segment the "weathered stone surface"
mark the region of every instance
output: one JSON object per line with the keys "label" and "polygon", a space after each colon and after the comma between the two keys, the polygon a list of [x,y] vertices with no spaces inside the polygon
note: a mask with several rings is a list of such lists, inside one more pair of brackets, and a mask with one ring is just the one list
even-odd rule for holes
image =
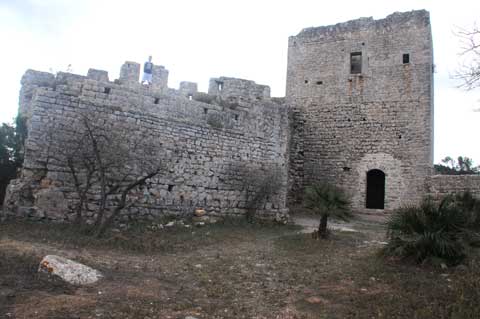
{"label": "weathered stone surface", "polygon": [[[433,74],[433,54],[429,15],[425,10],[391,14],[384,19],[363,18],[330,26],[304,29],[297,35],[289,38],[286,99],[293,107],[290,158],[291,201],[296,201],[295,195],[301,194],[304,186],[314,182],[331,182],[343,187],[352,197],[352,207],[357,210],[365,210],[366,198],[366,175],[369,170],[378,169],[385,173],[385,209],[390,210],[410,202],[418,202],[424,193],[425,179],[430,175],[433,159]],[[360,54],[361,70],[358,74],[351,71],[352,54]],[[403,54],[409,54],[409,63],[404,63]]]}
{"label": "weathered stone surface", "polygon": [[49,275],[58,276],[63,280],[71,284],[76,285],[87,285],[92,284],[96,282],[102,278],[102,274],[98,271],[94,269],[84,265],[62,257],[53,255],[46,255],[40,263],[38,271],[41,272],[48,273]]}
{"label": "weathered stone surface", "polygon": [[463,192],[468,191],[473,195],[480,198],[480,175],[434,175],[428,178],[426,188],[426,193],[434,199],[438,199],[448,194],[455,193],[459,193]]}
{"label": "weathered stone surface", "polygon": [[195,209],[194,214],[194,216],[200,217],[205,215],[206,213],[207,212],[203,209]]}
{"label": "weathered stone surface", "polygon": [[[50,123],[60,123],[59,135],[79,121],[83,111],[87,110],[113,121],[115,130],[131,132],[132,136],[147,135],[162,142],[162,149],[169,154],[176,154],[168,174],[160,176],[135,194],[136,204],[129,206],[120,218],[123,224],[132,218],[151,220],[170,213],[189,217],[196,207],[203,207],[211,216],[244,214],[246,210],[246,191],[241,186],[245,176],[231,169],[239,164],[265,172],[274,166],[280,173],[280,189],[259,208],[259,215],[284,223],[288,221],[287,192],[291,203],[298,203],[305,186],[317,182],[329,182],[343,187],[351,197],[351,207],[357,211],[365,210],[368,191],[367,172],[381,171],[384,177],[384,196],[382,204],[387,211],[409,203],[418,203],[425,194],[437,195],[468,189],[479,194],[480,181],[472,177],[432,177],[433,155],[433,52],[429,13],[423,10],[392,14],[383,19],[363,18],[333,25],[306,29],[289,39],[286,98],[270,98],[270,87],[247,80],[227,77],[211,78],[208,93],[197,92],[197,83],[182,81],[178,90],[168,87],[168,69],[159,65],[154,65],[151,85],[144,86],[139,83],[141,64],[127,61],[121,68],[120,78],[110,83],[106,71],[90,69],[88,76],[60,72],[56,75],[28,70],[22,78],[19,114],[27,118],[28,133],[22,176],[9,185],[4,207],[8,212],[27,217],[72,221],[72,209],[78,201],[64,168],[51,165],[40,155],[47,147],[45,140]],[[87,222],[94,219],[94,204],[86,214]]]}
{"label": "weathered stone surface", "polygon": [[[197,207],[204,207],[209,213],[238,215],[245,212],[245,191],[242,187],[242,175],[231,168],[239,163],[263,171],[275,166],[281,170],[281,188],[258,210],[261,215],[272,216],[281,211],[286,211],[288,144],[288,109],[283,100],[269,98],[268,87],[259,85],[252,81],[222,77],[224,81],[221,94],[209,93],[206,102],[195,100],[196,85],[183,81],[180,90],[167,89],[168,71],[162,66],[154,66],[152,84],[144,87],[138,83],[140,64],[127,61],[122,67],[119,81],[107,82],[103,71],[91,70],[88,77],[64,73],[52,78],[39,71],[37,80],[35,71],[28,71],[22,81],[25,92],[33,92],[32,98],[22,106],[20,114],[27,118],[28,136],[25,145],[25,158],[22,177],[15,181],[18,186],[10,188],[5,202],[8,210],[15,213],[19,211],[20,195],[14,193],[28,188],[31,201],[20,206],[34,208],[37,215],[60,221],[70,221],[74,219],[74,209],[78,200],[66,168],[55,166],[45,156],[45,151],[48,147],[45,137],[51,134],[51,125],[62,123],[55,128],[55,134],[62,136],[79,123],[83,113],[88,111],[113,123],[115,130],[131,132],[130,136],[134,138],[142,134],[161,141],[163,154],[173,154],[169,172],[153,179],[141,192],[135,193],[136,203],[124,211],[120,219],[134,218],[151,220],[166,214],[188,215]],[[94,205],[88,205],[93,210],[86,213],[87,222],[94,219]]]}
{"label": "weathered stone surface", "polygon": [[37,211],[41,212],[42,216],[46,216],[50,219],[55,220],[63,220],[65,217],[65,212],[68,210],[67,201],[64,194],[60,188],[51,187],[49,188],[44,188],[39,190],[34,194],[35,202],[35,206]]}

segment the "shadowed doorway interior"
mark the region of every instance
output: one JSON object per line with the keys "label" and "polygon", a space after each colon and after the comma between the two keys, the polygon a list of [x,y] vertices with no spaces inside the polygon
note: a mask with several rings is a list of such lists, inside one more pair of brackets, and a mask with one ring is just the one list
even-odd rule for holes
{"label": "shadowed doorway interior", "polygon": [[385,187],[385,175],[383,171],[377,169],[373,169],[367,172],[367,180],[366,203],[366,208],[373,209],[384,209]]}

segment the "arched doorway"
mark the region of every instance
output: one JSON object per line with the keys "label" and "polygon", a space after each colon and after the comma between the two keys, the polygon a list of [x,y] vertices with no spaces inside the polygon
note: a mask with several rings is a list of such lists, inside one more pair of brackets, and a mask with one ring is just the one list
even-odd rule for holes
{"label": "arched doorway", "polygon": [[373,169],[367,172],[367,179],[366,202],[366,208],[373,209],[384,209],[385,187],[385,175],[383,171],[377,169]]}

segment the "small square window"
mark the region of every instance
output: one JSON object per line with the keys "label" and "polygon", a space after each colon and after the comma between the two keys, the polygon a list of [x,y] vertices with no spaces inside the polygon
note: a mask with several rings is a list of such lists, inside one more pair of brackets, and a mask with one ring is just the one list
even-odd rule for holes
{"label": "small square window", "polygon": [[403,64],[407,64],[410,63],[410,57],[408,53],[404,54],[403,55]]}
{"label": "small square window", "polygon": [[159,100],[161,100],[159,98],[155,98],[154,100],[154,104],[159,104]]}
{"label": "small square window", "polygon": [[111,90],[111,88],[107,87],[104,88],[104,93],[106,94],[110,94]]}
{"label": "small square window", "polygon": [[351,69],[350,67],[351,74],[358,74],[362,72],[362,53],[360,52],[352,52],[350,56],[350,63]]}

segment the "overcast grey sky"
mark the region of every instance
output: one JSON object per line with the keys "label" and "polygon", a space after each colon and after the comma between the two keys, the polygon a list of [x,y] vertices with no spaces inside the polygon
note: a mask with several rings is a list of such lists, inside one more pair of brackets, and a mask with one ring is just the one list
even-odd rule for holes
{"label": "overcast grey sky", "polygon": [[17,111],[21,75],[29,68],[46,71],[65,71],[70,63],[74,73],[86,74],[89,67],[107,70],[112,80],[118,77],[120,66],[126,60],[142,62],[151,54],[155,64],[165,65],[170,72],[169,86],[176,88],[181,80],[198,82],[200,90],[206,91],[209,77],[228,76],[248,79],[271,86],[273,96],[283,96],[285,91],[288,36],[297,34],[302,28],[332,24],[362,17],[382,18],[396,11],[423,9],[430,11],[433,31],[436,70],[435,77],[435,162],[446,156],[467,155],[480,165],[480,150],[478,143],[480,128],[480,113],[472,110],[480,107],[480,89],[470,92],[461,91],[450,77],[459,63],[460,41],[454,34],[455,27],[471,28],[475,22],[480,23],[480,1],[466,0],[448,1],[408,0],[396,1],[364,0],[360,1],[280,0],[273,1],[245,0],[240,1],[192,0],[177,1],[67,0],[0,0],[0,69],[1,103],[0,122],[11,122]]}

